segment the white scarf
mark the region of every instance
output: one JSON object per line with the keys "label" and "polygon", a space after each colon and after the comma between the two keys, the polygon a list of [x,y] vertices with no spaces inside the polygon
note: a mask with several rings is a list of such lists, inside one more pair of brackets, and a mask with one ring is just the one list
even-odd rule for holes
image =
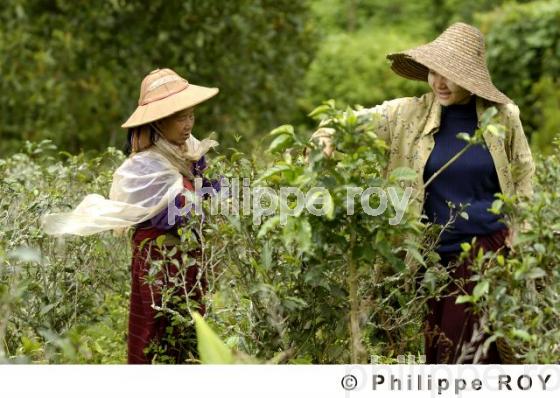
{"label": "white scarf", "polygon": [[199,141],[191,135],[182,149],[164,139],[159,139],[150,148],[130,156],[114,173],[109,199],[97,194],[89,194],[71,212],[48,214],[41,217],[42,227],[47,234],[58,235],[68,234],[85,236],[104,231],[112,230],[118,235],[130,227],[147,220],[158,214],[170,203],[174,203],[174,198],[183,191],[183,176],[192,178],[192,162],[197,161],[211,148],[219,144],[215,141],[207,139]]}
{"label": "white scarf", "polygon": [[197,161],[203,156],[212,148],[218,145],[218,142],[208,139],[204,139],[200,141],[191,134],[183,146],[180,146],[173,144],[165,138],[159,129],[154,125],[153,125],[158,135],[153,145],[150,149],[164,156],[171,164],[177,168],[181,174],[192,180],[194,178],[192,172],[192,164]]}

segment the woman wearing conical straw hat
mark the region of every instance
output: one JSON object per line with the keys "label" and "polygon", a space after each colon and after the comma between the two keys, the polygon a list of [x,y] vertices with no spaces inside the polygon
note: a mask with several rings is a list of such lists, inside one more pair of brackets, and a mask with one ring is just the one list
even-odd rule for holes
{"label": "woman wearing conical straw hat", "polygon": [[[475,250],[506,251],[514,231],[500,221],[501,217],[488,211],[499,192],[509,196],[530,197],[532,193],[533,159],[520,120],[518,107],[492,83],[485,59],[484,37],[478,29],[465,23],[455,23],[430,43],[405,51],[388,55],[392,70],[402,77],[427,82],[432,90],[420,97],[398,98],[358,112],[360,118],[375,115],[379,123],[377,133],[390,146],[388,172],[398,167],[408,167],[417,171],[417,179],[411,186],[418,194],[412,204],[418,213],[422,212],[429,222],[444,225],[453,217],[455,221],[442,234],[437,247],[443,265],[447,267],[452,277],[452,283],[442,300],[431,300],[425,325],[425,350],[428,363],[497,363],[501,361],[496,345],[491,343],[488,350],[483,349],[483,340],[487,337],[478,332],[479,321],[468,305],[455,303],[459,290],[459,280],[468,279],[472,274],[470,267],[472,260],[458,261],[462,243],[476,238]],[[471,134],[480,126],[481,115],[491,106],[497,107],[499,122],[505,127],[505,138],[485,132],[483,136],[486,145],[473,145],[439,175],[435,173],[465,146],[466,142],[456,137],[459,132]],[[324,153],[329,157],[334,149],[331,129],[320,129],[313,135],[313,142],[323,146]],[[469,218],[456,217],[449,208],[448,201],[460,209],[460,204],[470,204],[466,209]],[[472,282],[464,285],[468,292],[473,290]]]}
{"label": "woman wearing conical straw hat", "polygon": [[[154,356],[153,348],[158,346],[157,355],[165,355],[170,361],[181,362],[197,357],[195,346],[175,346],[169,341],[184,341],[166,335],[171,325],[169,318],[158,313],[154,307],[161,306],[162,285],[170,289],[200,312],[205,312],[201,300],[207,283],[200,275],[198,262],[200,251],[196,249],[183,253],[178,246],[181,242],[178,229],[184,226],[189,216],[185,214],[190,196],[185,193],[193,190],[194,177],[199,177],[206,167],[205,154],[218,143],[207,139],[199,141],[192,134],[195,106],[215,96],[219,89],[193,85],[170,69],[155,69],[142,80],[138,106],[122,127],[128,129],[128,157],[114,173],[109,199],[95,194],[87,195],[72,212],[46,215],[42,220],[44,231],[54,235],[72,234],[84,236],[113,229],[118,235],[131,228],[133,252],[131,265],[132,279],[128,335],[128,362],[136,364],[150,363]],[[147,279],[153,272],[154,264],[162,263],[166,264],[157,270],[155,283],[147,283]],[[180,289],[171,285],[170,280],[180,276]],[[180,333],[192,334],[191,328]],[[200,238],[194,230],[195,239]]]}

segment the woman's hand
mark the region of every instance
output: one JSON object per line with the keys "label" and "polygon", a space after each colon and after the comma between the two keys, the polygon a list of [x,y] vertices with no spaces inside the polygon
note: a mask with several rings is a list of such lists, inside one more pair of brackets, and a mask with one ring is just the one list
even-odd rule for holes
{"label": "woman's hand", "polygon": [[[334,145],[332,142],[332,135],[334,134],[334,130],[329,128],[320,128],[311,136],[311,140],[318,146],[323,148],[323,155],[330,158],[335,150]],[[306,163],[309,155],[306,147],[306,149],[304,153]]]}
{"label": "woman's hand", "polygon": [[508,233],[505,239],[504,244],[509,250],[512,254],[514,251],[513,244],[516,237],[517,236],[516,229],[512,227],[508,228]]}

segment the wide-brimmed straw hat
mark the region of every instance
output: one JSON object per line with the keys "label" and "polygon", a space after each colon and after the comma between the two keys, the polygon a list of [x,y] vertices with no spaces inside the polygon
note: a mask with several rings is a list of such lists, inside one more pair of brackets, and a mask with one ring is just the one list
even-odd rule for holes
{"label": "wide-brimmed straw hat", "polygon": [[513,101],[495,87],[492,81],[486,64],[484,38],[481,32],[476,28],[464,23],[455,23],[448,28],[439,36],[430,43],[398,53],[388,54],[387,58],[392,61],[391,69],[399,75],[409,79],[427,81],[429,68],[474,94],[478,96],[497,103],[508,103]]}
{"label": "wide-brimmed straw hat", "polygon": [[214,96],[219,92],[219,88],[210,88],[191,84],[171,69],[166,68],[164,69],[157,69],[151,72],[143,79],[140,90],[140,94],[137,108],[128,119],[121,127],[126,128],[134,127],[149,123],[166,117],[172,114],[199,104],[209,99]]}

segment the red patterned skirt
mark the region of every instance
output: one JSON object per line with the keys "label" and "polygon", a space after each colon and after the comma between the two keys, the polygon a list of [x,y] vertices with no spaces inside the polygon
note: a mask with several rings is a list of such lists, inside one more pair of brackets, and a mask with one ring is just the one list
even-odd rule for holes
{"label": "red patterned skirt", "polygon": [[[162,306],[162,291],[160,287],[167,289],[173,289],[172,294],[185,302],[188,294],[188,298],[198,304],[198,312],[204,315],[205,309],[201,302],[202,296],[206,290],[206,280],[198,275],[199,271],[198,265],[184,264],[180,249],[172,256],[168,256],[164,266],[160,267],[160,271],[156,272],[150,283],[146,281],[153,261],[160,260],[165,257],[155,244],[155,239],[166,232],[155,228],[136,230],[132,238],[133,252],[131,267],[132,283],[130,301],[130,310],[128,332],[128,364],[149,364],[155,360],[159,362],[158,356],[165,362],[183,363],[190,358],[196,357],[196,347],[195,343],[188,346],[177,344],[177,341],[186,340],[185,334],[191,334],[194,342],[194,327],[186,328],[176,324],[168,313],[157,310],[154,306]],[[189,258],[200,258],[200,251],[196,250],[187,253]],[[179,268],[172,264],[171,259],[178,260]],[[174,305],[180,310],[184,310],[183,306]],[[182,281],[179,286],[174,279]],[[167,250],[172,248],[167,245]],[[169,336],[170,332],[175,336]]]}
{"label": "red patterned skirt", "polygon": [[[476,243],[469,258],[457,265],[451,274],[452,281],[443,296],[440,300],[431,299],[428,303],[429,311],[426,319],[424,333],[425,342],[426,364],[437,364],[472,363],[473,353],[480,348],[488,336],[478,333],[473,337],[473,333],[479,325],[479,318],[471,312],[471,307],[468,303],[462,304],[455,304],[456,296],[464,294],[458,287],[458,280],[468,280],[472,275],[470,266],[480,247],[485,251],[496,251],[501,250],[503,254],[507,254],[507,249],[504,244],[509,230],[505,229],[492,234],[477,237]],[[492,343],[486,353],[476,362],[483,364],[496,364],[501,362],[496,344]],[[447,267],[456,261],[458,254],[453,254],[446,256],[442,256],[442,264]],[[468,294],[472,294],[475,283],[471,282],[461,284]]]}

